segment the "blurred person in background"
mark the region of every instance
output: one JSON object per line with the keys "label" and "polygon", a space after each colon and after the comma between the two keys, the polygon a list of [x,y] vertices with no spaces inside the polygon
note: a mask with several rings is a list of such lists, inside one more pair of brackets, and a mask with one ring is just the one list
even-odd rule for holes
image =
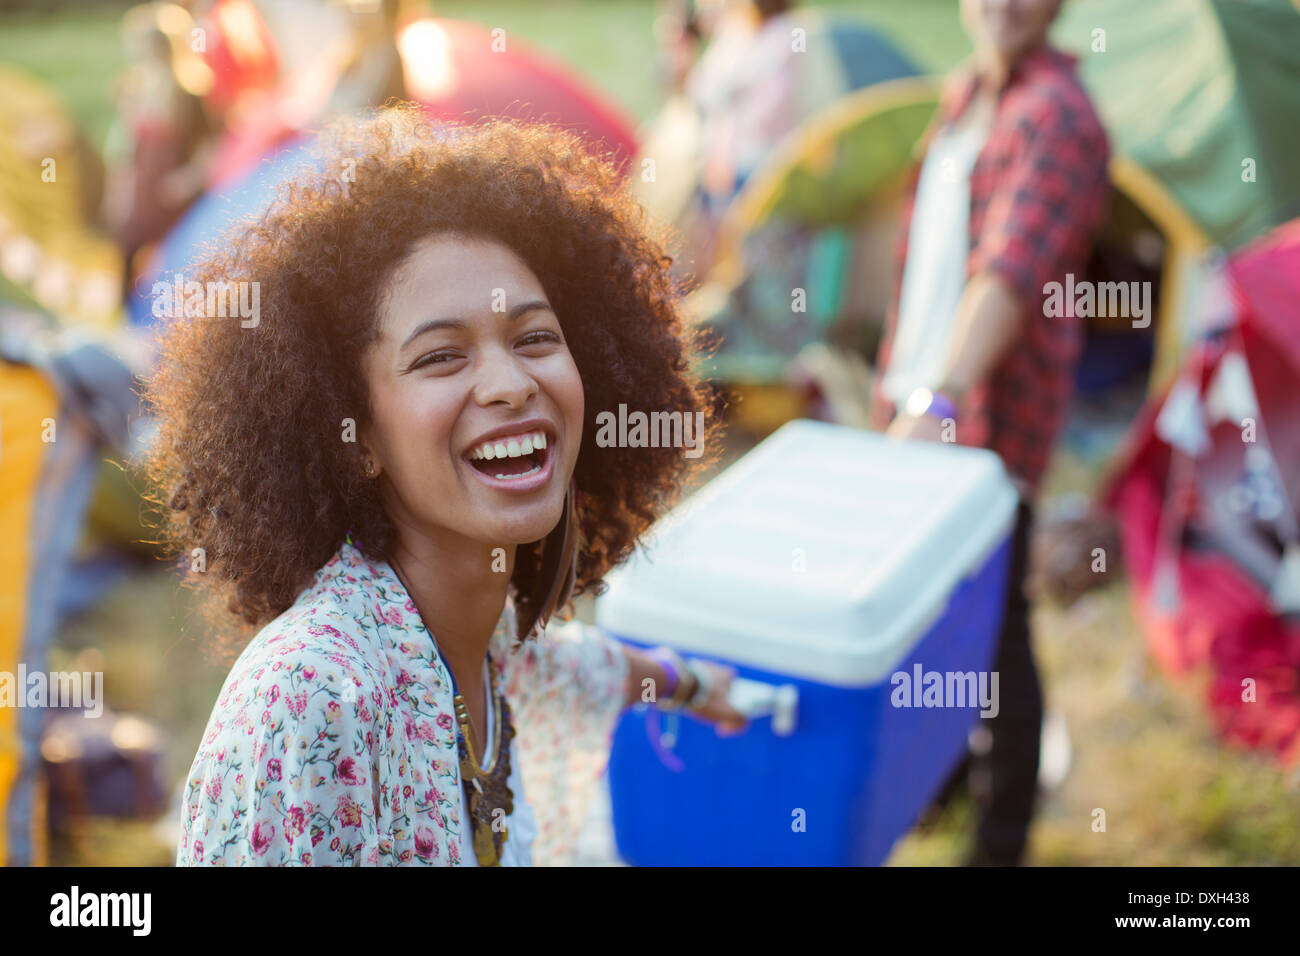
{"label": "blurred person in background", "polygon": [[153,3],[130,8],[123,19],[123,42],[128,65],[116,88],[117,115],[106,146],[108,173],[104,217],[124,257],[124,290],[138,267],[137,255],[162,238],[203,190],[220,125],[202,101],[213,86],[213,72],[192,45],[196,23],[187,10],[175,4]]}
{"label": "blurred person in background", "polygon": [[685,88],[702,113],[704,130],[702,184],[706,199],[712,206],[726,205],[772,148],[801,120],[795,101],[796,51],[792,38],[792,0],[751,0],[733,5],[720,16],[709,45],[687,79]]}
{"label": "blurred person in background", "polygon": [[[1034,495],[1065,421],[1083,338],[1083,327],[1068,306],[1063,317],[1049,317],[1044,308],[1044,284],[1083,270],[1093,234],[1103,221],[1108,193],[1108,138],[1075,73],[1073,58],[1051,47],[1045,38],[1063,0],[962,0],[962,20],[974,46],[973,59],[949,78],[904,210],[902,223],[901,272],[878,358],[874,421],[899,439],[945,440],[986,447],[998,453],[1021,494],[996,671],[1000,674],[1001,706],[998,716],[980,724],[992,743],[969,760],[971,790],[979,811],[974,849],[966,862],[977,865],[1016,865],[1022,861],[1036,794],[1043,699],[1033,656],[1024,583]],[[963,763],[944,791],[950,793],[968,769]]]}
{"label": "blurred person in background", "polygon": [[[793,0],[730,0],[700,3],[690,1],[672,5],[656,22],[661,65],[671,102],[675,96],[690,107],[695,147],[693,159],[698,177],[685,228],[692,266],[698,275],[705,274],[712,255],[713,238],[722,215],[747,178],[779,142],[803,120],[798,102],[796,49],[793,40]],[[655,156],[667,151],[656,147]]]}

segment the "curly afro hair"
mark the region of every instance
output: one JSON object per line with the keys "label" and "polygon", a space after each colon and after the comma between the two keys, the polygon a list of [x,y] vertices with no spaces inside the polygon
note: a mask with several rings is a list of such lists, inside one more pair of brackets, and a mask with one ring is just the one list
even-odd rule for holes
{"label": "curly afro hair", "polygon": [[[436,127],[407,105],[332,127],[321,164],[282,187],[277,200],[260,219],[235,230],[186,277],[204,283],[257,282],[260,294],[258,323],[221,318],[173,319],[161,333],[160,362],[145,391],[161,427],[148,464],[168,544],[185,554],[201,547],[206,567],[187,578],[211,593],[216,617],[243,637],[287,609],[348,536],[370,557],[386,559],[397,539],[374,482],[364,477],[357,444],[339,440],[343,422],[369,420],[368,391],[361,367],[362,352],[377,335],[378,308],[392,273],[419,240],[444,233],[496,240],[515,252],[539,278],[558,316],[583,383],[587,418],[576,467],[581,544],[574,595],[599,590],[603,576],[632,552],[638,538],[681,491],[687,464],[680,449],[598,447],[594,416],[620,406],[704,414],[706,447],[715,447],[719,403],[692,370],[700,345],[677,313],[678,298],[662,243],[648,233],[641,208],[622,190],[617,171],[565,131],[498,120],[470,126]],[[518,548],[512,584],[523,639],[550,582],[542,580],[542,542]]]}

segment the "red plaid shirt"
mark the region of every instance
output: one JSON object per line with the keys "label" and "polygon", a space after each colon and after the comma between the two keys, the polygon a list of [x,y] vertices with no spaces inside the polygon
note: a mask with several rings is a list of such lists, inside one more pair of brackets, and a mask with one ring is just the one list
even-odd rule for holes
{"label": "red plaid shirt", "polygon": [[[1044,46],[1018,62],[999,98],[991,130],[972,170],[970,182],[969,253],[966,279],[989,270],[1003,278],[1019,295],[1024,322],[1015,344],[987,380],[965,394],[955,435],[961,443],[991,448],[1001,456],[1009,472],[1023,480],[1030,494],[1036,489],[1066,418],[1084,331],[1069,302],[1062,318],[1044,315],[1044,285],[1072,272],[1081,280],[1093,234],[1104,219],[1108,194],[1108,142],[1100,122],[1074,71],[1074,57]],[[898,302],[920,167],[913,174],[903,211],[896,286],[878,358],[873,418],[881,428],[893,417],[894,407],[880,390],[897,322]],[[947,82],[939,111],[939,124],[955,121],[970,103],[978,85],[974,73],[962,70]]]}

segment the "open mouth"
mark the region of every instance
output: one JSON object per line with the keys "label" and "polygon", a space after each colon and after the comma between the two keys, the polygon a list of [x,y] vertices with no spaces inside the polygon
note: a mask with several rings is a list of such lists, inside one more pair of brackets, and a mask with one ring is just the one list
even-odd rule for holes
{"label": "open mouth", "polygon": [[547,463],[550,454],[546,432],[539,429],[485,441],[471,449],[465,456],[471,467],[487,477],[508,481],[524,479],[541,473]]}

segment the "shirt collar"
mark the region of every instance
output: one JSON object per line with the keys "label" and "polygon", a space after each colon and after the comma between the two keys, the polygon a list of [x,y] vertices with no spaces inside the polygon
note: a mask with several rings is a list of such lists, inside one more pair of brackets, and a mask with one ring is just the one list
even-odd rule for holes
{"label": "shirt collar", "polygon": [[[1073,71],[1078,57],[1044,43],[1017,60],[1010,70],[1006,81],[999,93],[999,103],[1010,90],[1044,71]],[[971,62],[967,66],[957,94],[947,114],[947,120],[952,121],[961,116],[972,100],[978,88],[981,77],[978,66]]]}
{"label": "shirt collar", "polygon": [[[374,606],[385,600],[387,607],[373,606],[366,608],[376,618],[376,624],[393,637],[395,644],[400,644],[402,640],[414,638],[419,642],[426,641],[432,646],[436,646],[436,640],[424,625],[411,597],[390,563],[386,560],[368,558],[349,536],[339,550],[337,564],[344,574],[347,569],[363,568],[369,577],[373,592],[370,596]],[[508,594],[489,646],[489,652],[496,667],[515,646],[516,614],[512,597]]]}

